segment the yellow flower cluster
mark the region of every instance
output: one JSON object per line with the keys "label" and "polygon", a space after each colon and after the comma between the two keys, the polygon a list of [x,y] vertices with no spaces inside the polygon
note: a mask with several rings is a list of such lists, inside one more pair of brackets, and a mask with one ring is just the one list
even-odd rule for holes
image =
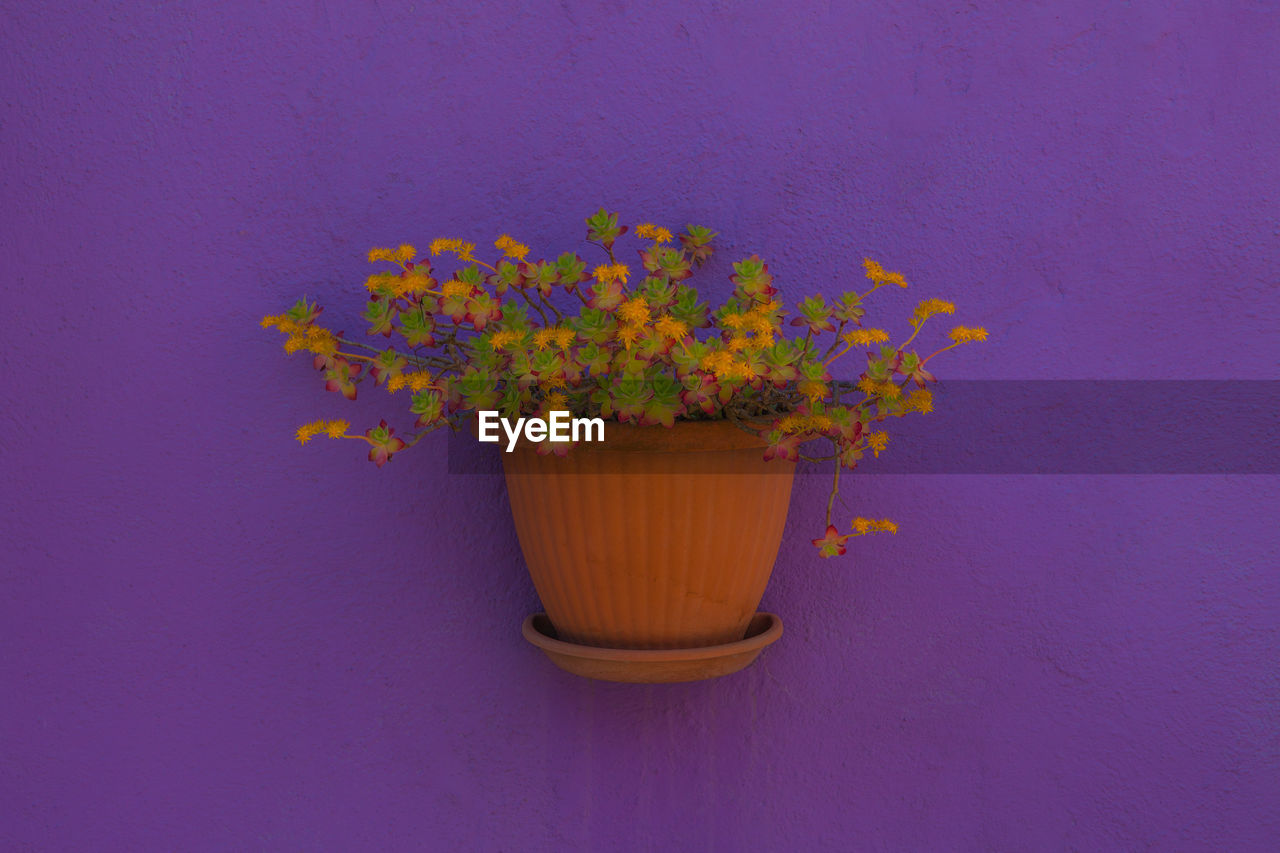
{"label": "yellow flower cluster", "polygon": [[371,292],[390,291],[394,296],[399,297],[408,294],[421,294],[428,290],[429,277],[419,273],[413,273],[403,276],[385,272],[370,275],[365,282],[366,289]]}
{"label": "yellow flower cluster", "polygon": [[492,347],[496,350],[503,350],[512,345],[522,341],[523,334],[513,330],[505,329],[495,332],[490,340]]}
{"label": "yellow flower cluster", "polygon": [[876,457],[886,448],[889,438],[888,432],[879,431],[870,433],[866,437],[866,441],[873,451]]}
{"label": "yellow flower cluster", "polygon": [[884,330],[872,328],[852,330],[842,335],[842,340],[851,346],[870,346],[876,343],[886,342],[890,340],[889,334]]}
{"label": "yellow flower cluster", "polygon": [[629,350],[636,340],[646,333],[645,327],[641,325],[623,325],[618,331],[616,335],[616,339],[623,344],[625,349]]}
{"label": "yellow flower cluster", "polygon": [[745,313],[737,314],[727,314],[722,321],[723,325],[738,331],[749,331],[758,334],[773,333],[774,327],[773,312],[779,307],[777,303],[772,301],[767,301],[757,305],[751,310]]}
{"label": "yellow flower cluster", "polygon": [[304,425],[297,430],[296,435],[297,440],[304,445],[312,438],[324,432],[329,438],[342,438],[350,427],[350,423],[345,420],[318,420]]}
{"label": "yellow flower cluster", "polygon": [[876,532],[886,532],[894,534],[898,533],[898,525],[894,522],[888,519],[875,520],[859,517],[855,517],[852,522],[852,528],[856,535],[863,535]]}
{"label": "yellow flower cluster", "polygon": [[623,343],[624,347],[629,350],[636,340],[654,330],[646,327],[651,317],[651,311],[647,301],[643,296],[636,295],[621,304],[616,311],[617,316],[624,323],[617,332],[616,339]]}
{"label": "yellow flower cluster", "polygon": [[901,389],[899,385],[890,380],[879,382],[866,377],[859,381],[857,388],[870,397],[884,397],[890,399],[898,399],[901,395]]}
{"label": "yellow flower cluster", "polygon": [[299,323],[294,320],[287,315],[270,315],[263,317],[260,321],[261,328],[276,328],[283,332],[290,334],[296,333],[304,330],[308,327]]}
{"label": "yellow flower cluster", "polygon": [[445,252],[454,253],[460,260],[467,261],[475,260],[472,255],[476,247],[474,243],[465,242],[461,240],[453,239],[438,238],[430,244],[429,249],[431,256],[437,256]]}
{"label": "yellow flower cluster", "polygon": [[260,325],[264,328],[276,328],[288,336],[283,346],[287,354],[305,350],[320,355],[330,356],[336,353],[338,348],[337,338],[328,330],[320,327],[301,324],[286,315],[270,315],[262,318]]}
{"label": "yellow flower cluster", "polygon": [[524,260],[529,251],[529,247],[516,241],[508,235],[502,234],[495,242],[495,247],[502,251],[506,257],[514,258],[520,261]]}
{"label": "yellow flower cluster", "polygon": [[823,432],[834,426],[831,418],[825,415],[788,415],[779,424],[779,429],[788,434],[814,432]]}
{"label": "yellow flower cluster", "polygon": [[961,344],[976,342],[986,341],[988,336],[987,329],[980,327],[969,327],[957,326],[950,331],[949,335],[950,339],[956,343]]}
{"label": "yellow flower cluster", "polygon": [[593,275],[596,281],[603,283],[618,281],[626,285],[629,276],[630,270],[628,266],[621,263],[609,265],[601,265],[594,268]]}
{"label": "yellow flower cluster", "polygon": [[467,283],[455,280],[451,280],[443,284],[440,291],[444,299],[465,299],[471,296],[473,291],[472,285]]}
{"label": "yellow flower cluster", "polygon": [[650,318],[650,309],[648,303],[642,296],[634,296],[618,307],[617,315],[625,324],[636,326],[644,325]]}
{"label": "yellow flower cluster", "polygon": [[434,387],[431,375],[426,372],[410,372],[396,375],[389,378],[386,387],[389,392],[395,392],[407,388],[415,392],[423,390],[430,387]]}
{"label": "yellow flower cluster", "polygon": [[539,351],[547,349],[550,345],[554,345],[563,350],[568,348],[574,341],[577,334],[571,329],[560,327],[550,327],[537,330],[533,336],[533,344]]}
{"label": "yellow flower cluster", "polygon": [[555,392],[546,395],[544,402],[544,409],[547,411],[563,411],[568,409],[568,399],[566,395],[562,393]]}
{"label": "yellow flower cluster", "polygon": [[728,350],[718,350],[703,357],[700,363],[701,368],[712,372],[717,379],[740,380],[748,380],[756,377],[756,372],[750,363],[738,360]]}
{"label": "yellow flower cluster", "polygon": [[913,313],[912,320],[913,324],[917,324],[937,314],[953,314],[955,310],[955,304],[939,299],[928,299],[920,302]]}
{"label": "yellow flower cluster", "polygon": [[[722,317],[721,324],[739,333],[731,337],[729,345],[734,351],[745,349],[760,349],[772,346],[775,342],[775,326],[774,313],[779,307],[776,302],[767,301],[757,305],[749,311],[741,314],[729,314]],[[754,338],[748,340],[744,335],[748,332],[754,333]]]}
{"label": "yellow flower cluster", "polygon": [[673,235],[669,230],[654,225],[650,223],[644,223],[636,226],[635,232],[636,236],[645,239],[652,239],[656,245],[660,245],[671,241]]}
{"label": "yellow flower cluster", "polygon": [[908,397],[906,404],[906,408],[908,412],[929,413],[933,411],[933,406],[932,393],[926,389],[915,389]]}
{"label": "yellow flower cluster", "polygon": [[668,315],[664,315],[657,320],[654,325],[654,330],[660,335],[667,339],[674,340],[682,340],[687,334],[689,329],[687,324]]}
{"label": "yellow flower cluster", "polygon": [[369,262],[386,261],[404,263],[413,260],[417,255],[416,248],[409,244],[402,244],[396,249],[380,247],[371,248],[368,255]]}
{"label": "yellow flower cluster", "polygon": [[863,262],[867,278],[877,284],[893,284],[903,288],[909,286],[901,273],[887,271],[877,262],[869,258],[864,258]]}

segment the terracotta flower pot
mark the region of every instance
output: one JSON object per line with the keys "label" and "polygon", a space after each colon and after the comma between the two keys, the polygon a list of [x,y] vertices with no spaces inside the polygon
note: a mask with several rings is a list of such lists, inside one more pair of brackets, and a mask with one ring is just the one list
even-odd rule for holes
{"label": "terracotta flower pot", "polygon": [[616,649],[685,649],[743,641],[771,575],[787,514],[795,467],[794,462],[763,460],[763,440],[724,421],[679,422],[672,428],[607,424],[604,443],[578,444],[565,457],[539,456],[527,441],[502,456],[515,527],[535,586],[557,637],[565,642]]}

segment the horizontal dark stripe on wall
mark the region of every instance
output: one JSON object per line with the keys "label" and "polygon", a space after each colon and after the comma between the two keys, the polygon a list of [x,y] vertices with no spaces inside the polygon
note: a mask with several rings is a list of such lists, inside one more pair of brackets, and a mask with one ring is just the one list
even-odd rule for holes
{"label": "horizontal dark stripe on wall", "polygon": [[[889,419],[875,427],[891,434],[887,449],[876,459],[870,452],[854,474],[1280,474],[1280,380],[945,380],[932,385],[934,412]],[[481,445],[468,433],[450,434],[448,452],[450,474],[501,474],[499,445]],[[798,473],[830,477],[829,466],[800,464]],[[830,445],[820,439],[805,446],[806,455],[827,455]],[[606,443],[617,422],[606,421]]]}

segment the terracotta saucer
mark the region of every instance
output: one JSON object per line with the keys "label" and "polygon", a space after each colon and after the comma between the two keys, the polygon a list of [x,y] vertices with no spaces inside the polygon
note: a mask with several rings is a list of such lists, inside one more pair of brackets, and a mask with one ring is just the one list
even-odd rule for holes
{"label": "terracotta saucer", "polygon": [[542,650],[558,667],[576,675],[607,681],[641,683],[682,682],[714,678],[741,670],[755,660],[764,647],[777,640],[782,635],[782,621],[776,614],[758,611],[750,622],[744,640],[719,645],[684,649],[615,649],[581,645],[559,640],[545,612],[533,614],[524,621],[522,629],[524,638]]}

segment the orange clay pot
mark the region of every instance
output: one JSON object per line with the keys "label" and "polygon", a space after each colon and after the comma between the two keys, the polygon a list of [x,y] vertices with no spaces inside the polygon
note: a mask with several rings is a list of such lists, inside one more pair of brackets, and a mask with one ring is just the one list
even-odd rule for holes
{"label": "orange clay pot", "polygon": [[786,519],[795,468],[794,462],[763,459],[764,440],[725,421],[679,422],[672,428],[607,423],[603,443],[579,443],[564,457],[540,456],[528,441],[502,456],[514,522],[532,579],[556,633],[565,642],[616,649],[684,649],[743,641],[771,574]]}

